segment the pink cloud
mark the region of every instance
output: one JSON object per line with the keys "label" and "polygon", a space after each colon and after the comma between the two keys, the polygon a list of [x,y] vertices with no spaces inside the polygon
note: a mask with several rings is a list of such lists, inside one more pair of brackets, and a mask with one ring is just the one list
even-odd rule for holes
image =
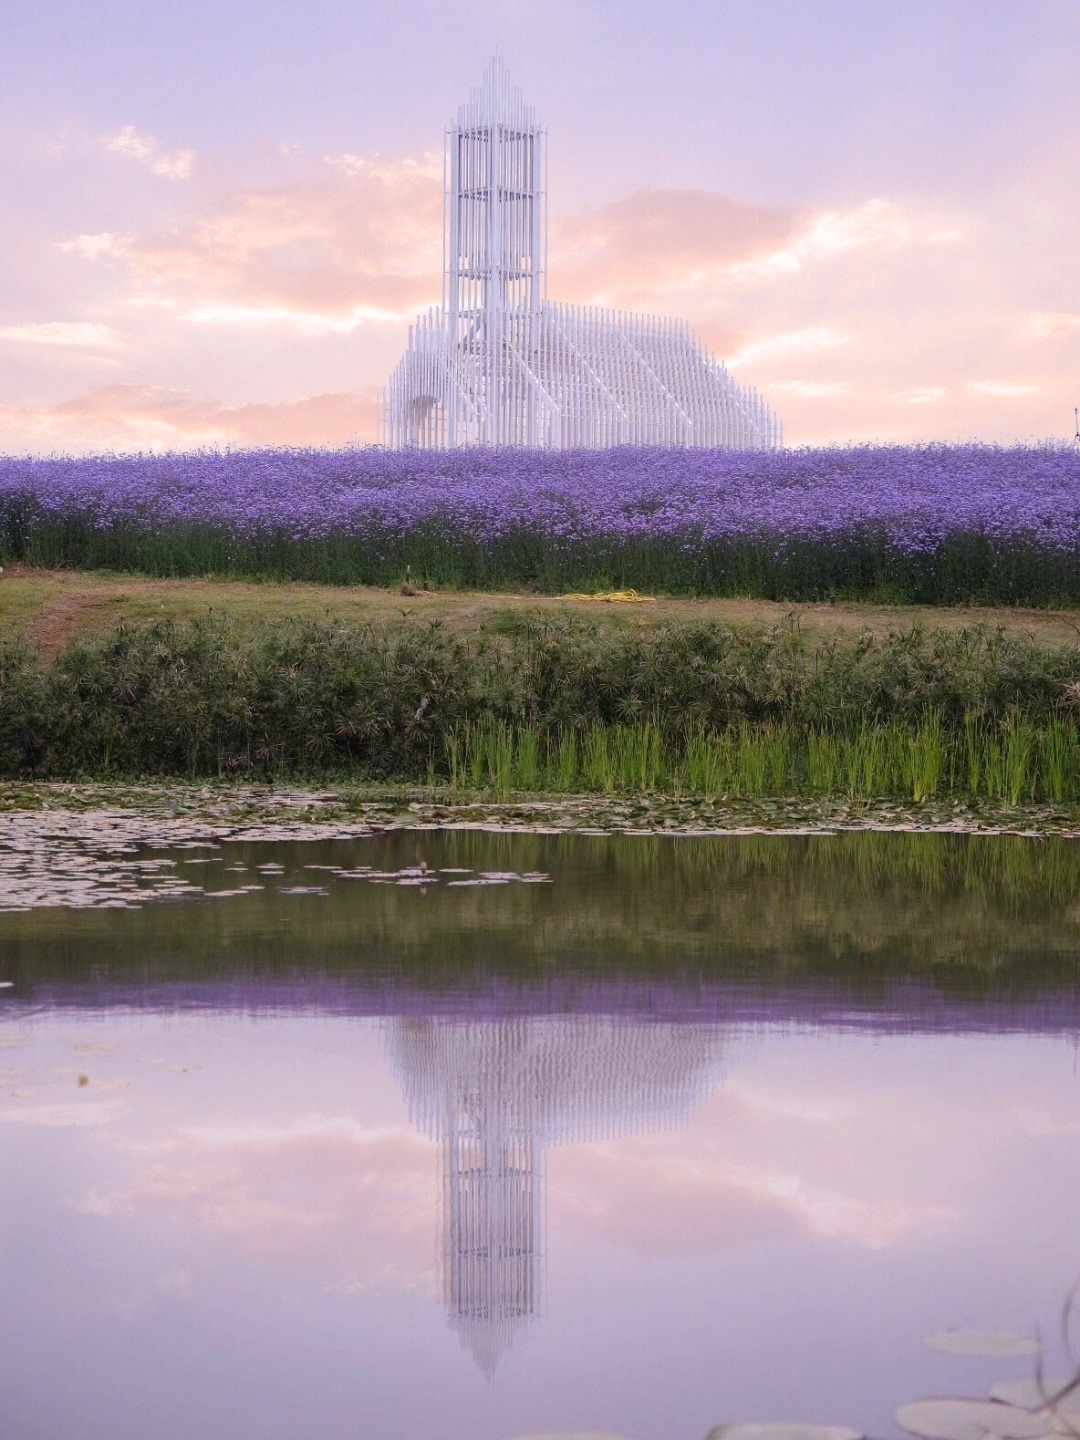
{"label": "pink cloud", "polygon": [[[117,219],[101,234],[75,228],[50,242],[57,254],[56,295],[37,314],[9,316],[0,334],[0,384],[25,400],[0,412],[3,449],[277,443],[339,444],[376,438],[373,396],[400,352],[410,319],[441,295],[442,156],[310,155],[294,146],[277,161],[298,175],[286,183],[199,190],[196,172],[182,212],[160,200],[158,223]],[[873,196],[843,209],[754,205],[703,189],[645,188],[594,210],[551,219],[549,295],[553,299],[680,316],[778,410],[789,444],[979,438],[1006,441],[1071,432],[1078,313],[1052,299],[1072,202],[1061,198],[1050,223],[1016,219],[1015,205],[948,211],[910,197]],[[64,373],[73,363],[107,365],[122,355],[126,384],[70,397]],[[111,151],[145,166],[166,154],[153,138],[123,130]],[[209,354],[216,360],[209,399],[196,400]],[[275,400],[252,404],[252,376]]]}
{"label": "pink cloud", "polygon": [[48,321],[0,326],[0,340],[25,344],[70,348],[112,349],[118,348],[121,342],[116,332],[107,325],[82,321],[70,322]]}
{"label": "pink cloud", "polygon": [[296,183],[258,190],[241,190],[208,202],[202,214],[169,230],[145,235],[112,232],[78,236],[61,243],[61,248],[90,260],[118,260],[126,268],[131,293],[170,303],[182,316],[202,322],[308,324],[335,321],[345,330],[370,319],[406,320],[418,306],[436,301],[441,293],[441,170],[431,161],[365,161],[361,156],[326,157],[312,175]]}
{"label": "pink cloud", "polygon": [[106,386],[50,407],[0,407],[0,431],[6,451],[170,450],[205,446],[320,445],[337,446],[371,442],[377,438],[377,392],[371,388],[355,393],[322,394],[293,401],[228,404],[218,400],[195,399],[186,393],[154,386],[121,384]]}
{"label": "pink cloud", "polygon": [[575,303],[603,304],[617,308],[655,310],[664,308],[663,297],[673,292],[691,292],[712,286],[735,263],[765,254],[789,237],[798,225],[798,215],[790,210],[742,204],[723,195],[705,191],[647,188],[588,213],[551,222],[548,292],[552,299]]}

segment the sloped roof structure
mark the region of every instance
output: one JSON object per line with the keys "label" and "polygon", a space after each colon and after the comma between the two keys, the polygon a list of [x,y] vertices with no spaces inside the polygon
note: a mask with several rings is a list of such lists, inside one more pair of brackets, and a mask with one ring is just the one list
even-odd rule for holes
{"label": "sloped roof structure", "polygon": [[442,448],[473,444],[543,448],[597,448],[624,444],[769,449],[782,445],[782,425],[755,391],[740,388],[684,321],[547,301],[546,133],[499,59],[494,59],[446,135],[443,300],[410,327],[407,351],[390,378],[383,400],[383,440],[392,447]]}

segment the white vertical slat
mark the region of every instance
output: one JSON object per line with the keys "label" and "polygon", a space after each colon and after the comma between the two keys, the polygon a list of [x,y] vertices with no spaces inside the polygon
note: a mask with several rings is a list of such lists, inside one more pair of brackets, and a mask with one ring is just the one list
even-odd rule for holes
{"label": "white vertical slat", "polygon": [[380,410],[380,435],[386,445],[454,446],[473,443],[563,447],[637,444],[780,448],[783,428],[757,391],[740,388],[684,321],[577,306],[558,306],[547,302],[547,136],[499,57],[494,58],[445,136],[442,304],[410,326],[407,351],[384,389]]}

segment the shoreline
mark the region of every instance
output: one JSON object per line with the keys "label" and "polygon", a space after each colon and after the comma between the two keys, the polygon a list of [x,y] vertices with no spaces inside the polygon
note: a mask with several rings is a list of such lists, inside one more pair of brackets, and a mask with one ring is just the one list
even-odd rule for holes
{"label": "shoreline", "polygon": [[163,846],[192,840],[223,841],[356,839],[389,831],[467,830],[511,834],[645,835],[696,838],[749,835],[804,836],[865,832],[1080,838],[1080,807],[1037,805],[1010,807],[944,801],[915,803],[817,798],[736,798],[713,801],[662,795],[548,797],[526,794],[493,799],[481,793],[456,794],[445,787],[367,785],[311,787],[225,782],[210,784],[177,781],[156,783],[0,782],[0,850],[20,841],[63,839],[79,844]]}

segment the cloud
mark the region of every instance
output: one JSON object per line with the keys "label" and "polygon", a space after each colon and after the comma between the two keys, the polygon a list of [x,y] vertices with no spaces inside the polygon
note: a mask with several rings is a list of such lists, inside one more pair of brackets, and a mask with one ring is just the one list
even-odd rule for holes
{"label": "cloud", "polygon": [[117,349],[122,342],[116,332],[104,324],[85,322],[57,322],[53,321],[0,326],[0,340],[46,346],[106,349]]}
{"label": "cloud", "polygon": [[287,325],[309,335],[347,334],[370,322],[400,322],[410,319],[410,312],[389,310],[365,305],[356,306],[344,314],[328,314],[280,306],[215,305],[210,304],[183,311],[181,316],[184,320],[199,324],[269,327]]}
{"label": "cloud", "polygon": [[619,308],[632,306],[666,291],[699,288],[728,272],[733,264],[766,253],[791,234],[798,221],[797,212],[781,208],[749,205],[709,191],[646,188],[594,211],[551,223],[549,295],[554,299],[612,305]]}
{"label": "cloud", "polygon": [[826,326],[816,326],[802,330],[770,336],[746,344],[726,361],[731,369],[752,362],[783,360],[793,356],[799,357],[825,350],[830,350],[849,344],[850,337]]}
{"label": "cloud", "polygon": [[[5,449],[35,434],[84,448],[71,417],[82,411],[93,446],[260,443],[265,439],[331,444],[375,437],[373,404],[364,420],[350,422],[347,392],[356,386],[367,396],[386,380],[414,315],[441,296],[442,157],[312,152],[288,145],[280,183],[203,187],[195,170],[181,210],[173,187],[156,190],[157,220],[146,223],[143,195],[127,214],[119,204],[106,231],[79,224],[42,242],[54,252],[53,290],[35,278],[43,309],[0,335],[0,386],[24,399],[6,413]],[[702,189],[651,186],[574,215],[550,217],[549,297],[682,318],[778,411],[790,444],[974,438],[1009,441],[1071,431],[1078,312],[1054,298],[1064,232],[1020,223],[1007,205],[958,208],[880,193],[843,207],[759,205]],[[122,352],[125,377],[156,384],[113,389],[104,402],[69,396],[63,376],[73,363],[105,365]],[[118,154],[146,166],[165,154],[155,141],[128,128],[109,138]],[[195,402],[212,360],[211,399]],[[63,323],[37,317],[68,313],[94,316]],[[246,404],[259,390],[285,403]]]}
{"label": "cloud", "polygon": [[134,242],[134,235],[120,235],[108,232],[98,234],[81,234],[68,241],[56,242],[55,248],[64,253],[71,253],[86,259],[92,260],[113,255],[122,255],[124,248]]}
{"label": "cloud", "polygon": [[943,386],[921,386],[898,392],[897,398],[909,404],[919,405],[935,403],[941,399],[947,392]]}
{"label": "cloud", "polygon": [[815,264],[866,251],[880,254],[927,242],[936,244],[961,238],[962,231],[933,217],[917,215],[894,202],[874,198],[848,211],[811,212],[745,204],[714,192],[651,188],[552,226],[551,269],[553,298],[568,290],[567,298],[622,306],[667,293],[719,291],[793,275]]}
{"label": "cloud", "polygon": [[1021,333],[1025,339],[1041,341],[1080,333],[1080,313],[1072,312],[1032,312],[1026,319]]}
{"label": "cloud", "polygon": [[816,381],[799,379],[775,380],[771,385],[772,390],[795,395],[801,398],[816,399],[825,399],[849,396],[852,387],[850,381]]}
{"label": "cloud", "polygon": [[194,150],[180,149],[170,152],[163,152],[157,140],[152,137],[138,134],[133,126],[127,125],[115,133],[98,137],[97,145],[106,153],[120,155],[143,164],[155,174],[172,180],[185,180],[190,178],[195,155]]}
{"label": "cloud", "polygon": [[742,280],[763,278],[798,272],[808,265],[833,259],[863,249],[882,251],[897,249],[916,243],[942,243],[960,239],[963,233],[958,228],[917,221],[900,205],[876,197],[850,211],[826,211],[808,217],[802,230],[788,243],[773,251],[729,267],[731,276]]}
{"label": "cloud", "polygon": [[360,392],[316,395],[292,401],[227,404],[218,400],[193,398],[186,392],[154,386],[119,384],[103,387],[56,405],[36,408],[0,407],[0,426],[8,452],[61,450],[76,454],[94,450],[157,451],[215,446],[310,445],[340,446],[377,439],[377,391],[369,387]]}
{"label": "cloud", "polygon": [[419,307],[436,302],[441,294],[441,159],[396,160],[345,155],[324,157],[313,175],[294,183],[260,189],[242,189],[213,200],[192,220],[157,233],[110,232],[80,235],[61,243],[61,248],[92,261],[111,259],[126,267],[130,299],[168,303],[193,322],[301,330],[311,334],[345,333],[369,323],[404,323]]}
{"label": "cloud", "polygon": [[971,392],[1001,398],[1018,398],[1033,395],[1039,392],[1040,387],[1029,383],[1019,382],[980,381],[970,383]]}

